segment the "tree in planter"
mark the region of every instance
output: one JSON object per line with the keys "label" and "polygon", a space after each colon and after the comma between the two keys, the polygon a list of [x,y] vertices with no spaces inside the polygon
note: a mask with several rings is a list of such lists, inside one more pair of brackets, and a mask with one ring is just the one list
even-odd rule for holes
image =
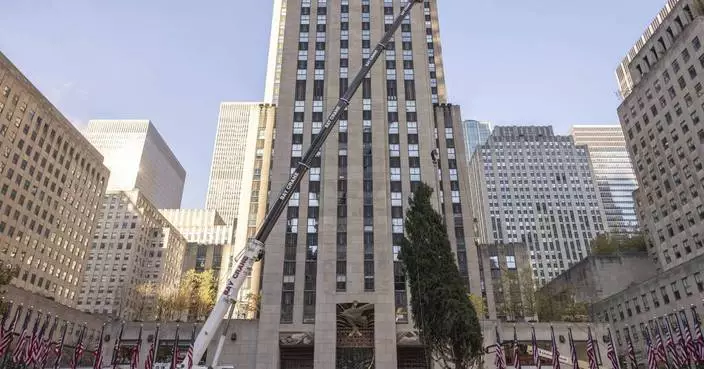
{"label": "tree in planter", "polygon": [[[19,267],[11,264],[4,265],[0,265],[0,296],[4,296],[6,292],[5,287],[10,283],[12,279],[18,277],[19,273]],[[0,314],[5,314],[8,307],[9,302],[4,301],[0,301]]]}
{"label": "tree in planter", "polygon": [[464,369],[469,368],[481,357],[483,350],[483,339],[476,311],[469,298],[456,264],[443,219],[431,206],[431,199],[433,191],[428,185],[421,183],[410,199],[410,207],[406,214],[405,227],[406,234],[403,240],[400,254],[410,286],[411,294],[411,307],[416,327],[424,344],[429,348],[433,355],[445,368]]}
{"label": "tree in planter", "polygon": [[216,285],[214,272],[210,269],[201,272],[197,272],[193,269],[186,272],[180,285],[180,295],[187,296],[188,302],[184,309],[189,309],[189,315],[195,320],[200,321],[202,317],[206,316],[210,311],[214,305],[216,296]]}
{"label": "tree in planter", "polygon": [[526,318],[534,318],[537,313],[536,304],[536,298],[535,283],[533,279],[533,271],[531,266],[526,266],[519,271],[519,275],[521,288],[521,293],[523,301],[523,312]]}
{"label": "tree in planter", "polygon": [[135,319],[138,321],[142,321],[147,318],[144,316],[147,305],[151,298],[153,298],[155,291],[154,284],[148,282],[140,284],[136,287],[135,291],[137,295],[137,305],[135,308]]}

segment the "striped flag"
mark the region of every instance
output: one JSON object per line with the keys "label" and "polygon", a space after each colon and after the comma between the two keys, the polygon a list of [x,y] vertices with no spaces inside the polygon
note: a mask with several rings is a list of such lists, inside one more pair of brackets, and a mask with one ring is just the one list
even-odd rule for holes
{"label": "striped flag", "polygon": [[514,325],[513,330],[513,348],[514,364],[514,368],[517,369],[521,369],[521,365],[519,357],[519,343],[517,337],[516,327]]}
{"label": "striped flag", "polygon": [[55,344],[53,341],[54,334],[58,323],[58,317],[55,317],[53,324],[48,334],[44,339],[40,352],[38,360],[39,365],[40,369],[45,367],[48,360],[49,353],[53,348]]}
{"label": "striped flag", "polygon": [[671,356],[675,361],[676,367],[679,368],[685,365],[674,341],[672,333],[670,330],[670,326],[669,319],[665,316],[665,320],[666,346],[667,350]]}
{"label": "striped flag", "polygon": [[679,316],[677,312],[675,312],[675,326],[673,329],[676,335],[677,343],[677,350],[680,356],[680,360],[687,366],[690,364],[690,360],[687,349],[687,345],[685,340],[683,336],[683,332]]}
{"label": "striped flag", "polygon": [[0,336],[0,356],[4,356],[6,352],[7,352],[14,337],[14,330],[16,326],[18,319],[23,307],[21,304],[15,311],[14,316],[11,322],[9,327],[5,328],[4,323],[2,326],[2,331],[3,333],[1,338]]}
{"label": "striped flag", "polygon": [[65,321],[60,340],[54,351],[55,351],[56,358],[54,364],[54,369],[58,369],[59,368],[60,360],[62,356],[65,343],[65,337],[67,332],[68,326],[68,321]]}
{"label": "striped flag", "polygon": [[139,354],[141,349],[142,339],[142,331],[143,327],[144,326],[140,325],[137,342],[135,346],[135,347],[132,348],[130,364],[130,369],[137,369],[139,362]]}
{"label": "striped flag", "polygon": [[498,330],[498,327],[495,327],[496,341],[495,357],[495,361],[494,363],[497,369],[506,369],[505,357],[504,354],[503,349]]}
{"label": "striped flag", "polygon": [[613,369],[620,369],[620,365],[618,359],[613,342],[612,334],[611,333],[610,328],[608,328],[609,341],[607,345],[607,357],[611,363]]}
{"label": "striped flag", "polygon": [[193,354],[194,344],[196,333],[196,325],[194,324],[193,326],[191,338],[189,347],[187,353],[187,354],[182,363],[182,368],[185,369],[191,369],[193,365]]}
{"label": "striped flag", "polygon": [[696,349],[696,355],[700,364],[704,364],[704,335],[702,331],[701,322],[697,313],[696,309],[693,305],[691,308],[692,312],[694,329],[694,335],[693,339],[695,343]]}
{"label": "striped flag", "polygon": [[32,314],[32,309],[30,308],[27,312],[25,316],[21,332],[19,341],[17,346],[16,346],[12,356],[12,360],[16,363],[20,363],[24,356],[25,351],[25,347],[29,338],[27,330],[27,327]]}
{"label": "striped flag", "polygon": [[656,328],[655,334],[656,333],[656,355],[659,362],[668,366],[669,366],[667,356],[666,350],[663,342],[661,333],[659,323],[656,318],[655,322]]}
{"label": "striped flag", "polygon": [[647,344],[646,350],[647,348],[647,361],[648,369],[657,369],[658,367],[658,360],[656,350],[647,334],[647,332],[645,332],[646,346]]}
{"label": "striped flag", "polygon": [[536,367],[536,368],[540,369],[541,368],[541,364],[537,342],[534,325],[533,327],[532,325],[532,335],[531,340],[533,355],[533,362]]}
{"label": "striped flag", "polygon": [[178,360],[179,352],[179,325],[177,325],[176,328],[175,339],[172,350],[172,357],[170,367],[170,369],[177,369]]}
{"label": "striped flag", "polygon": [[38,338],[39,331],[39,327],[41,323],[42,312],[39,312],[34,322],[31,336],[25,345],[24,354],[23,358],[21,360],[28,362],[28,363],[32,361],[32,354],[34,346]]}
{"label": "striped flag", "polygon": [[592,336],[591,329],[592,328],[588,327],[588,336],[587,340],[586,349],[589,365],[589,369],[598,369],[598,365],[596,356],[596,352],[594,342]]}
{"label": "striped flag", "polygon": [[[627,341],[628,351],[628,355],[631,366],[632,369],[637,369],[638,365],[635,350],[631,340],[630,337]],[[635,330],[634,333],[635,335]]]}
{"label": "striped flag", "polygon": [[125,322],[124,321],[121,323],[121,327],[117,338],[114,345],[112,358],[111,363],[114,369],[117,367],[117,363],[119,351],[123,335]]}
{"label": "striped flag", "polygon": [[105,324],[103,324],[100,335],[98,345],[94,353],[95,358],[94,362],[93,369],[101,369],[102,367],[103,353],[103,338],[105,326]]}
{"label": "striped flag", "polygon": [[575,369],[579,369],[579,365],[578,361],[577,352],[574,342],[572,333],[571,328],[568,328],[568,332],[570,348],[570,353],[572,364],[572,368]]}
{"label": "striped flag", "polygon": [[28,360],[29,366],[33,366],[38,360],[42,346],[42,341],[45,334],[51,318],[51,317],[48,313],[43,324],[42,324],[38,334],[34,337],[31,343],[28,355]]}
{"label": "striped flag", "polygon": [[145,364],[145,369],[153,369],[156,351],[158,347],[159,338],[158,333],[159,335],[159,325],[157,325],[156,330],[153,341],[148,352],[148,353]]}
{"label": "striped flag", "polygon": [[84,325],[79,336],[77,344],[75,348],[70,367],[72,368],[70,369],[76,369],[77,366],[84,353],[85,349],[83,341],[85,333],[86,327],[85,325]]}
{"label": "striped flag", "polygon": [[554,329],[551,325],[551,329],[552,357],[552,368],[555,369],[560,369],[560,354],[556,343],[554,331]]}

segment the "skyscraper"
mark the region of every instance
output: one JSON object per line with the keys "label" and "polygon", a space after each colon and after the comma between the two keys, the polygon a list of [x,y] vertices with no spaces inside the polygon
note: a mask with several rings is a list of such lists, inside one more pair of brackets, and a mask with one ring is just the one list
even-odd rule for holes
{"label": "skyscraper", "polygon": [[96,147],[105,158],[105,165],[111,170],[107,188],[108,191],[130,191],[136,188],[158,208],[180,208],[186,174],[185,170],[150,120],[91,120],[84,134],[92,145]]}
{"label": "skyscraper", "polygon": [[466,120],[462,122],[462,128],[464,133],[466,150],[468,161],[474,153],[477,147],[485,143],[491,134],[492,128],[491,123],[473,120]]}
{"label": "skyscraper", "polygon": [[[426,358],[408,310],[408,288],[398,257],[408,196],[422,180],[436,188],[441,198],[453,248],[458,256],[459,268],[471,290],[477,293],[480,287],[476,252],[473,245],[464,169],[465,154],[458,107],[447,104],[440,47],[436,2],[431,0],[417,6],[403,24],[359,90],[307,174],[266,243],[257,362],[257,368],[294,367],[321,368],[341,367],[345,362],[374,362],[377,368],[425,368]],[[276,144],[271,173],[272,189],[276,191],[284,185],[314,136],[319,133],[325,118],[406,1],[395,0],[375,1],[283,0],[277,3],[272,40],[267,98],[277,102],[276,123]],[[344,318],[345,314],[354,314],[360,309],[360,336]],[[439,170],[434,164],[430,152],[437,147],[440,153]]]}
{"label": "skyscraper", "polygon": [[[216,210],[228,224],[234,224],[240,210],[241,199],[248,199],[252,196],[257,197],[259,190],[258,183],[261,178],[261,171],[264,164],[268,165],[270,149],[267,151],[264,143],[267,136],[267,125],[270,132],[273,128],[274,106],[261,103],[237,102],[223,102],[220,106],[220,111],[212,161],[206,203],[206,208]],[[251,194],[253,177],[257,181],[255,193]],[[244,200],[246,209],[243,214],[249,214],[249,202]],[[267,158],[266,164],[264,158],[266,154]]]}
{"label": "skyscraper", "polygon": [[471,196],[478,234],[481,243],[510,243],[521,242],[529,248],[535,280],[542,285],[588,255],[591,241],[599,234],[606,232],[606,221],[586,147],[575,145],[570,136],[555,136],[551,126],[496,126],[487,142],[479,148],[470,163]]}
{"label": "skyscraper", "polygon": [[638,187],[635,175],[627,149],[624,135],[620,125],[573,125],[569,131],[576,145],[586,145],[588,149],[593,171],[601,197],[609,233],[625,235],[638,231],[638,223],[635,211],[633,192]]}
{"label": "skyscraper", "polygon": [[[217,210],[227,224],[235,226],[234,240],[230,252],[224,255],[223,274],[231,275],[235,258],[245,246],[248,238],[254,236],[258,226],[266,214],[270,172],[274,140],[275,107],[271,104],[257,103],[223,102],[221,106],[212,162],[206,204],[207,209]],[[241,298],[252,294],[259,294],[262,264],[256,262],[246,284],[240,292]]]}
{"label": "skyscraper", "polygon": [[640,225],[652,246],[649,251],[657,264],[668,270],[704,253],[704,125],[701,121],[703,116],[704,90],[702,79],[704,72],[704,14],[700,2],[691,0],[670,0],[626,56],[616,72],[623,101],[618,108],[618,113],[639,184],[636,200]]}
{"label": "skyscraper", "polygon": [[1,243],[0,262],[18,268],[19,275],[10,282],[16,287],[50,298],[63,305],[74,306],[79,282],[83,277],[89,244],[109,174],[102,157],[79,132],[0,51],[0,239]]}

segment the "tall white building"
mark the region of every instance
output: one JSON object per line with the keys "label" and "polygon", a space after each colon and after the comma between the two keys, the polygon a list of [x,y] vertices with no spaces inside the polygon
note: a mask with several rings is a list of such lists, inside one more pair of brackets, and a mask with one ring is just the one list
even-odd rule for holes
{"label": "tall white building", "polygon": [[619,125],[573,125],[569,131],[576,145],[586,145],[588,149],[593,171],[599,189],[608,227],[608,232],[614,234],[628,234],[638,231],[638,222],[635,211],[635,201],[633,197],[633,192],[638,187],[636,178],[627,148],[623,131]]}
{"label": "tall white building", "polygon": [[186,174],[185,170],[150,120],[91,120],[84,134],[91,144],[96,147],[104,157],[104,162],[110,171],[110,175],[107,187],[107,191],[130,191],[137,188],[156,206],[160,208],[180,208]]}
{"label": "tall white building", "polygon": [[206,208],[216,210],[228,224],[234,224],[240,210],[241,196],[251,197],[251,181],[254,175],[261,179],[261,163],[265,154],[264,139],[266,135],[266,129],[260,130],[260,125],[266,126],[266,121],[273,121],[274,113],[273,106],[257,102],[223,102],[220,106],[220,110],[212,160],[206,202]]}
{"label": "tall white building", "polygon": [[486,144],[480,146],[470,162],[470,190],[477,233],[481,243],[524,243],[529,250],[535,281],[544,284],[586,256],[590,249],[590,242],[599,234],[606,232],[606,220],[586,147],[575,145],[570,136],[555,136],[551,126],[496,126]]}

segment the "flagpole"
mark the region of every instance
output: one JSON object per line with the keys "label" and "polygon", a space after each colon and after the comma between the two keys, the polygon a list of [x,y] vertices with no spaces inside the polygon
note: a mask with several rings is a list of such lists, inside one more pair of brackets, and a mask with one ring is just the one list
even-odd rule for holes
{"label": "flagpole", "polygon": [[[18,319],[23,307],[23,303],[20,303],[16,310],[15,308],[15,313],[9,327],[5,333],[9,335],[8,339],[8,343],[3,354],[2,362],[0,367],[3,368],[6,366],[7,359],[9,355],[11,342],[14,337],[14,330]],[[10,301],[10,309],[12,306],[12,301]],[[2,328],[4,331],[4,322]],[[8,310],[8,316],[10,311]]]}
{"label": "flagpole", "polygon": [[59,369],[60,360],[62,355],[63,348],[65,341],[65,336],[67,332],[68,324],[68,320],[66,320],[62,331],[61,337],[58,348],[57,349],[57,356],[54,365],[54,369]]}
{"label": "flagpole", "polygon": [[117,363],[118,355],[122,339],[124,329],[125,321],[122,321],[121,326],[121,328],[117,339],[115,342],[112,358],[112,365],[113,369],[117,369]]}
{"label": "flagpole", "polygon": [[[656,333],[657,333],[661,343],[662,343],[665,352],[665,356],[666,364],[668,369],[672,369],[673,367],[670,361],[670,358],[668,354],[666,344],[662,336],[662,327],[661,327],[659,319],[656,317],[654,317],[654,321],[656,325]],[[658,349],[659,351],[659,346]]]}

